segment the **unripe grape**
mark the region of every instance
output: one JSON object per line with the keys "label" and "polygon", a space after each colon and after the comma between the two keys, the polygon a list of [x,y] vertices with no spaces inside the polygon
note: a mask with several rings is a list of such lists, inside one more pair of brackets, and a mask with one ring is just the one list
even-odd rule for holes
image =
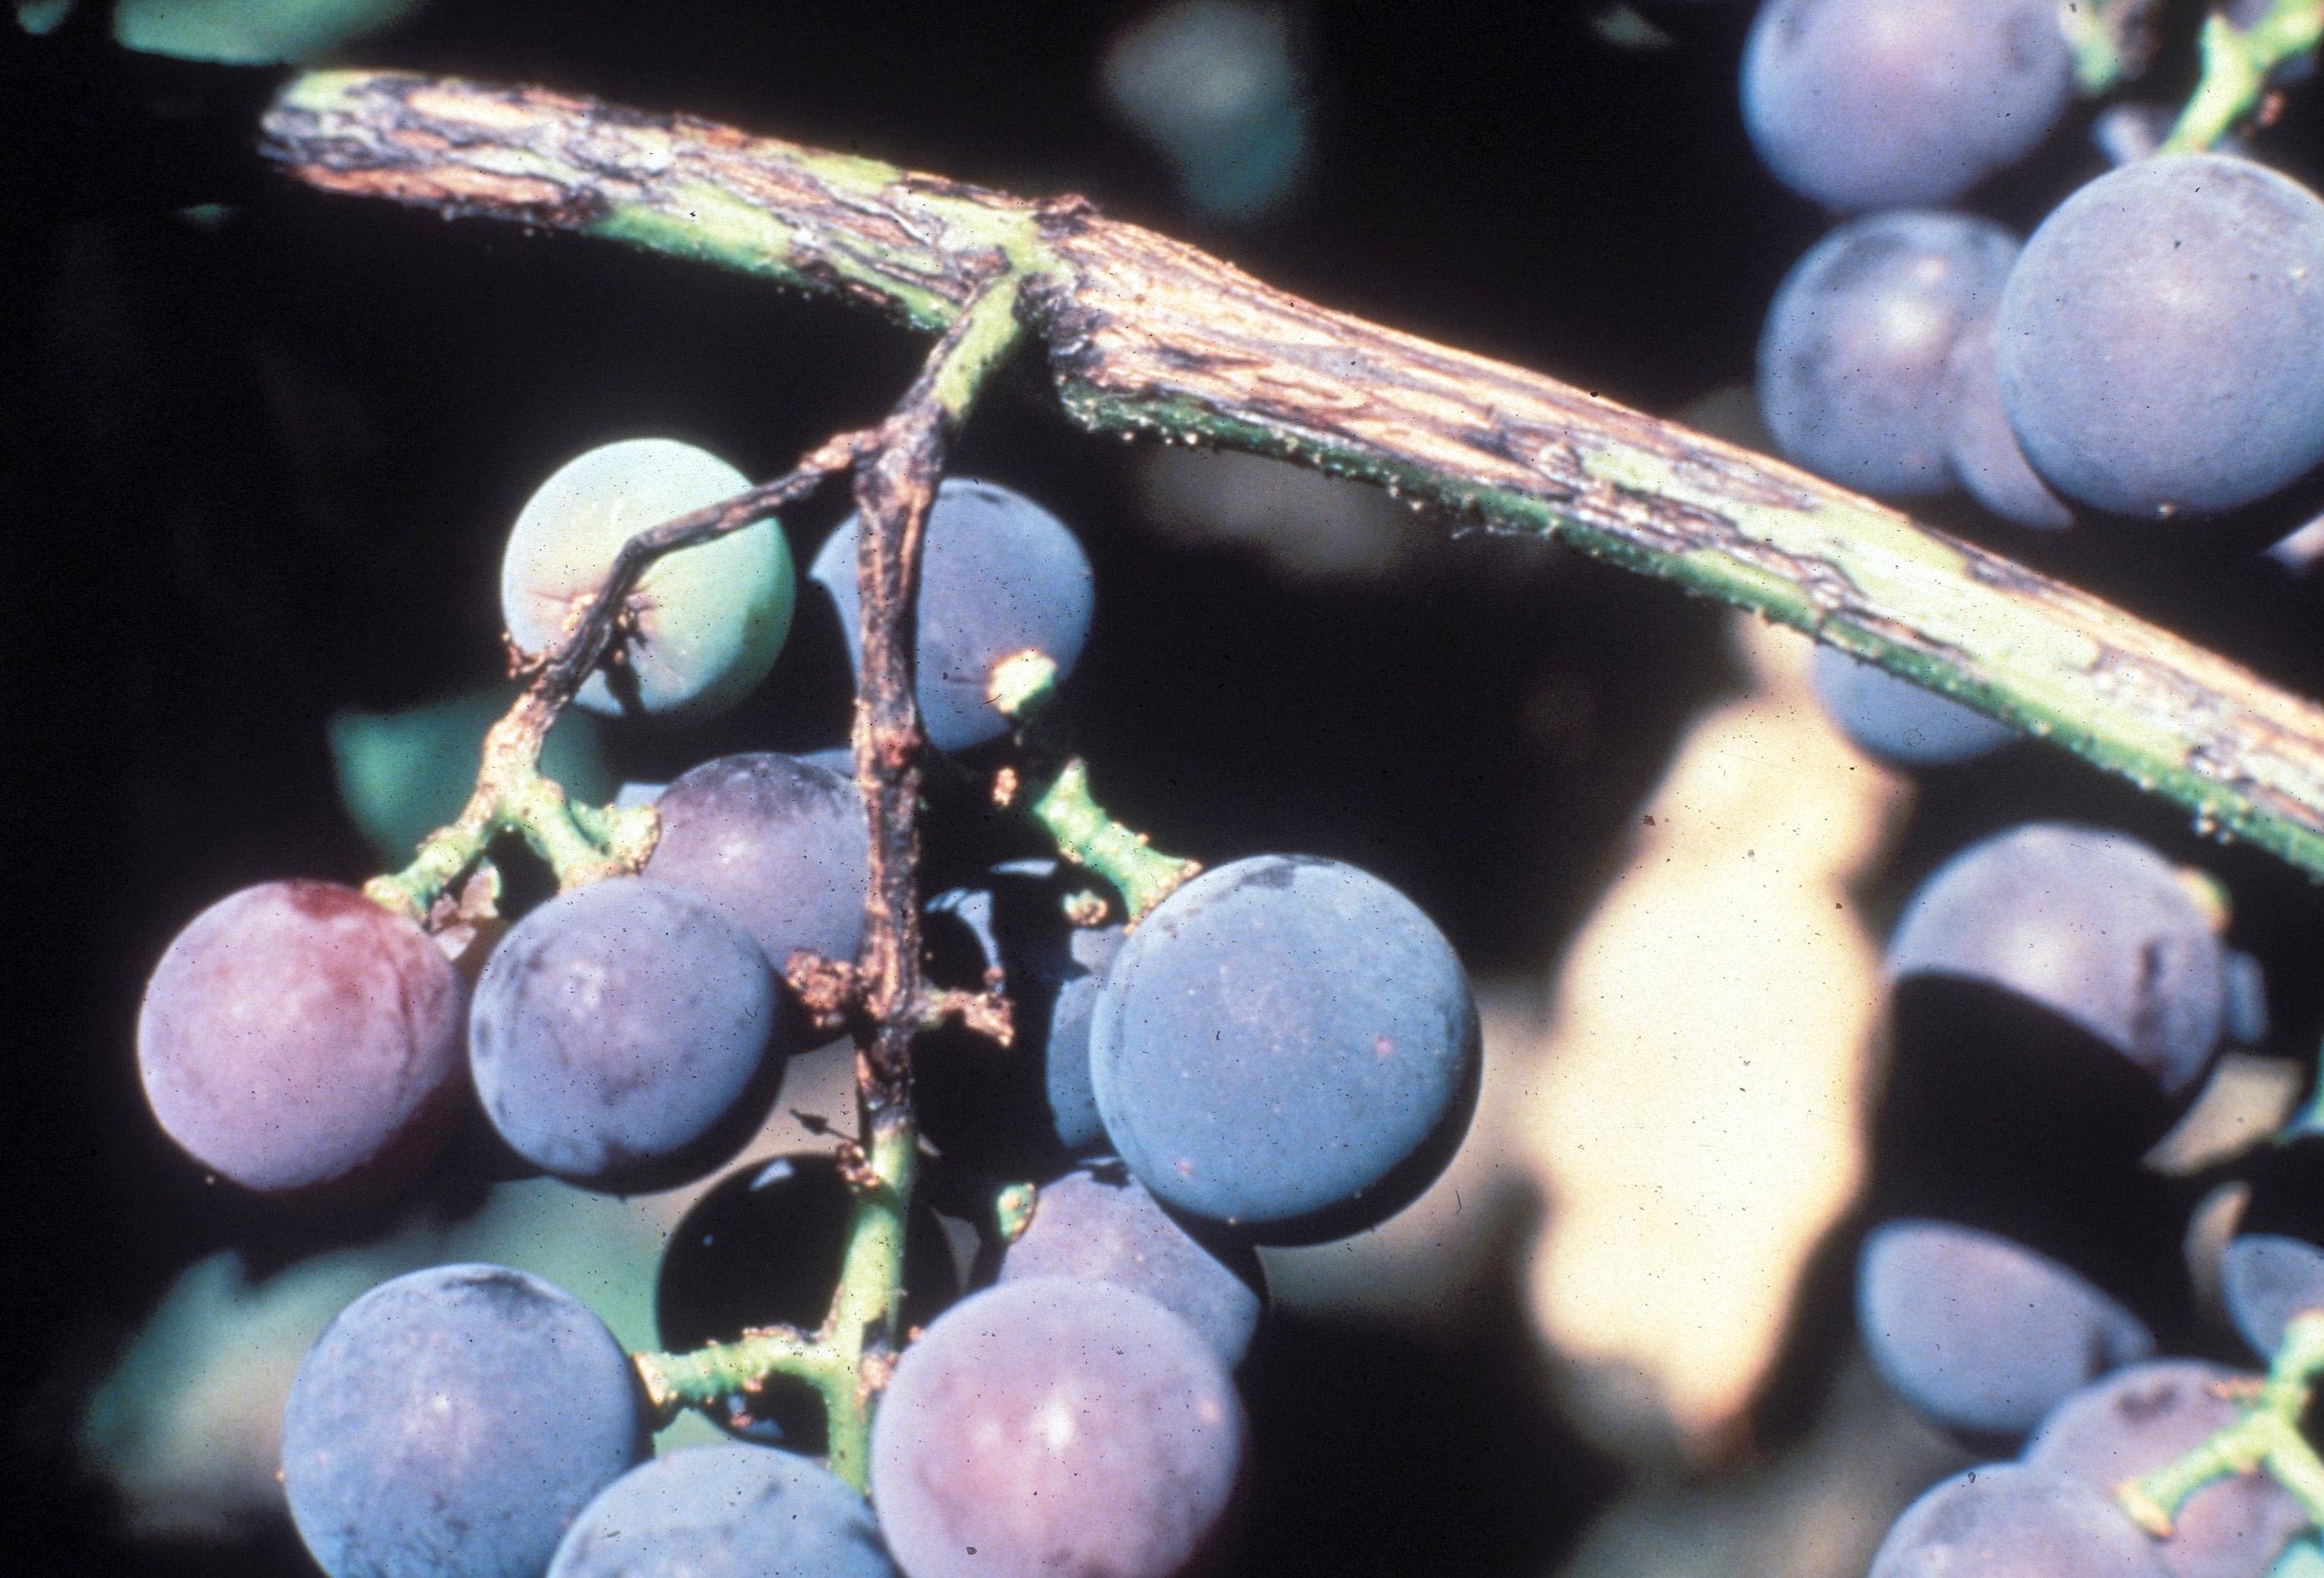
{"label": "unripe grape", "polygon": [[[788,631],[795,600],[795,573],[788,545],[777,522],[768,518],[718,540],[667,553],[646,570],[626,602],[635,628],[619,645],[624,670],[612,684],[604,672],[591,676],[576,697],[581,706],[599,714],[709,715],[726,708],[753,688],[770,669]],[[526,503],[512,533],[503,565],[501,606],[511,638],[528,652],[552,646],[595,595],[622,543],[644,530],[744,492],[749,479],[725,461],[692,446],[666,438],[620,441],[593,449],[559,467]]]}

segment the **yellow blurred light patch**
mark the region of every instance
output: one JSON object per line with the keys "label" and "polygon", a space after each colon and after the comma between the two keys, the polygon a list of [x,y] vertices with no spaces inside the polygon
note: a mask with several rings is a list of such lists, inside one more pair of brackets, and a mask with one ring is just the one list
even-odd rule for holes
{"label": "yellow blurred light patch", "polygon": [[1858,752],[1821,713],[1808,681],[1811,643],[1794,633],[1738,618],[1736,626],[1751,679],[1745,695],[1707,711],[1690,730],[1642,812],[1626,863],[1555,972],[1549,1017],[1517,1133],[1548,1204],[1526,1280],[1538,1332],[1562,1361],[1569,1403],[1584,1430],[1618,1450],[1709,1461],[1729,1447],[1777,1353],[1807,1258],[1852,1202],[1864,1173],[1883,1003],[1879,949],[1854,908],[1852,883],[1877,857],[1911,793],[1904,779]]}

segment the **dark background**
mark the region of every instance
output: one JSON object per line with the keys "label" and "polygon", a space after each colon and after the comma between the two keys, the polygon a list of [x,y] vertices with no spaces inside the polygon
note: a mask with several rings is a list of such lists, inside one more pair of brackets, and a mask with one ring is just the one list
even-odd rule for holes
{"label": "dark background", "polygon": [[[504,527],[540,477],[589,444],[646,431],[691,439],[762,475],[831,429],[872,419],[908,380],[920,346],[847,308],[607,245],[296,190],[254,159],[247,135],[275,74],[125,55],[98,30],[5,43],[5,476],[12,789],[5,802],[20,968],[5,1036],[13,1254],[2,1298],[22,1318],[9,1438],[27,1539],[61,1539],[91,1570],[300,1572],[287,1536],[234,1549],[124,1546],[103,1488],[70,1464],[75,1394],[186,1263],[230,1243],[275,1261],[380,1224],[298,1222],[213,1187],[151,1127],[129,1051],[141,982],[171,933],[216,896],[277,876],[360,880],[372,862],[336,798],[322,724],[334,710],[429,701],[498,673],[495,569]],[[1163,161],[1102,103],[1096,65],[1133,5],[439,4],[351,51],[359,61],[532,81],[842,148],[1028,194],[1076,190],[1304,294],[1665,413],[1748,374],[1762,311],[1783,272],[1829,222],[1760,172],[1742,135],[1733,84],[1747,5],[1664,5],[1670,48],[1623,51],[1590,30],[1600,6],[1318,5],[1297,14],[1314,154],[1297,196],[1267,221],[1229,226],[1189,211]],[[1732,683],[1713,608],[1574,558],[1470,535],[1374,583],[1298,580],[1245,551],[1167,540],[1136,520],[1130,451],[1076,433],[1028,368],[979,411],[956,466],[1017,484],[1077,525],[1097,565],[1102,612],[1078,687],[1078,729],[1105,798],[1164,845],[1205,858],[1287,847],[1351,858],[1403,887],[1441,921],[1480,976],[1542,970],[1607,874],[1610,846],[1689,714]],[[1247,1378],[1261,1445],[1250,1572],[1545,1572],[1618,1475],[1572,1437],[1539,1391],[1513,1297],[1432,1342],[1357,1325],[1294,1325]],[[1969,836],[2032,815],[2122,826],[2227,876],[2238,899],[2237,939],[2273,966],[2279,1051],[2304,1057],[2319,1023],[2316,893],[2271,859],[2199,843],[2181,816],[2051,753],[2025,752],[1932,783],[1879,907]],[[2040,542],[1946,503],[1932,517],[2092,586],[2313,694],[2324,693],[2317,602],[2287,575],[2189,533]],[[640,777],[742,745],[830,743],[844,726],[835,633],[808,618],[759,700],[706,735],[617,744]],[[2022,229],[2098,164],[2084,116],[1974,205]],[[1762,1424],[1778,1448],[1846,1315],[1826,1275]],[[2266,145],[2312,182],[2319,126],[2313,89]],[[802,564],[837,513],[826,500],[786,521]],[[210,226],[175,215],[200,202],[233,206]],[[2075,1167],[2070,1122],[2049,1161]],[[2184,85],[2174,56],[2154,96]]]}

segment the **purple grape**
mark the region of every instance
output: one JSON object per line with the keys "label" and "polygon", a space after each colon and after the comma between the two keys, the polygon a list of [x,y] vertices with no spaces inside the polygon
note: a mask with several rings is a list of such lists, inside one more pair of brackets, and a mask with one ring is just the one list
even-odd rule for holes
{"label": "purple grape", "polygon": [[1762,412],[1784,457],[1845,485],[1883,496],[1904,497],[1941,492],[1952,483],[1946,425],[1948,359],[1963,328],[1997,297],[2017,247],[2008,233],[1985,220],[1942,213],[1894,213],[1849,221],[1823,238],[1787,273],[1769,309],[1757,352],[1757,389]]}
{"label": "purple grape", "polygon": [[1849,212],[1945,204],[2033,150],[2054,127],[2073,100],[2072,62],[2054,0],[1768,0],[1754,23],[1743,60],[1742,99],[1746,129],[1766,167],[1789,188],[1835,210]]}
{"label": "purple grape", "polygon": [[538,1578],[568,1525],[590,1499],[649,1454],[649,1407],[626,1352],[591,1312],[561,1290],[524,1273],[486,1265],[451,1265],[414,1272],[375,1287],[339,1313],[306,1357],[291,1387],[283,1418],[282,1479],[292,1518],[310,1553],[331,1578]]}
{"label": "purple grape", "polygon": [[198,1161],[230,1180],[260,1192],[374,1190],[409,1180],[448,1135],[464,1075],[461,1038],[466,993],[457,973],[421,928],[341,885],[293,880],[245,889],[209,907],[174,938],[148,983],[137,1026],[138,1061],[147,1099],[161,1127]]}
{"label": "purple grape", "polygon": [[[2023,1453],[2025,1463],[2077,1481],[2100,1493],[2171,1464],[2236,1420],[2239,1411],[2221,1389],[2259,1379],[2196,1361],[2171,1360],[2131,1365],[2070,1396],[2045,1418]],[[2263,1578],[2289,1540],[2306,1525],[2300,1503],[2264,1472],[2216,1481],[2193,1494],[2174,1517],[2172,1536],[2153,1545],[2154,1554],[2173,1578]]]}
{"label": "purple grape", "polygon": [[2239,157],[2203,154],[2159,158],[2116,169],[2081,187],[2045,219],[2027,244],[2002,293],[1997,330],[2001,392],[2010,422],[2032,466],[2063,495],[2109,512],[2149,517],[2216,513],[2273,494],[2324,460],[2324,200],[2291,179]]}
{"label": "purple grape", "polygon": [[2024,1464],[1997,1463],[1965,1472],[1923,1493],[1893,1526],[1873,1559],[1868,1578],[2172,1578],[2147,1536],[2103,1495],[2061,1476]]}
{"label": "purple grape", "polygon": [[1164,1211],[1141,1184],[1102,1163],[1040,1186],[1031,1222],[1002,1255],[998,1278],[1002,1285],[1028,1278],[1062,1277],[1110,1283],[1146,1296],[1186,1321],[1230,1367],[1241,1362],[1264,1310],[1263,1273],[1249,1248],[1209,1247]]}
{"label": "purple grape", "polygon": [[897,1578],[866,1500],[825,1468],[790,1452],[730,1444],[677,1452],[634,1469],[601,1491],[583,1510],[556,1550],[547,1578]]}
{"label": "purple grape", "polygon": [[1109,1578],[1171,1578],[1213,1556],[1226,1531],[1245,1456],[1244,1416],[1226,1368],[1186,1323],[1145,1297],[1104,1283],[1042,1278],[1010,1283],[972,1297],[941,1316],[900,1358],[873,1422],[871,1470],[873,1500],[889,1546],[909,1578],[974,1578],[999,1573],[1103,1573]]}
{"label": "purple grape", "polygon": [[2062,530],[2074,525],[2074,515],[2031,467],[2011,426],[2001,398],[1993,312],[1980,313],[1960,335],[1947,361],[1947,451],[1960,485],[1983,506],[2013,523],[2034,530]]}
{"label": "purple grape", "polygon": [[1896,1393],[1925,1417],[1978,1441],[1998,1442],[2024,1435],[2060,1401],[2107,1371],[2152,1354],[2154,1338],[2135,1316],[2066,1268],[2005,1238],[1948,1223],[1906,1219],[1886,1223],[1868,1237],[1858,1259],[1857,1298],[1859,1335],[1876,1368]]}
{"label": "purple grape", "polygon": [[666,788],[657,803],[663,828],[644,874],[711,899],[743,926],[779,974],[795,951],[808,951],[842,963],[853,963],[862,943],[869,866],[868,837],[862,806],[853,781],[826,768],[771,752],[726,756],[696,767]]}
{"label": "purple grape", "polygon": [[2307,1311],[2324,1311],[2324,1250],[2301,1240],[2280,1235],[2246,1233],[2235,1238],[2225,1251],[2221,1265],[2223,1293],[2228,1314],[2238,1333],[2261,1357],[2272,1359],[2282,1343],[2285,1328],[2292,1316]]}
{"label": "purple grape", "polygon": [[[1009,730],[1009,720],[986,699],[991,671],[1001,660],[1036,648],[1056,661],[1061,677],[1073,669],[1085,642],[1094,609],[1093,577],[1086,556],[1069,528],[1031,501],[1000,484],[951,477],[942,483],[926,525],[918,619],[917,696],[928,741],[940,750],[957,752],[996,738]],[[810,573],[834,597],[853,657],[861,661],[856,577],[857,519],[851,514],[817,554]]]}
{"label": "purple grape", "polygon": [[1812,658],[1812,679],[1820,702],[1854,743],[1875,756],[1905,766],[1932,767],[1960,763],[1987,754],[2016,741],[2015,730],[1897,676],[1893,676],[1836,648],[1819,646]]}
{"label": "purple grape", "polygon": [[1207,872],[1170,896],[1133,930],[1106,974],[1091,1029],[1092,1067],[1099,1109],[1117,1153],[1165,1205],[1265,1238],[1339,1237],[1385,1219],[1433,1181],[1465,1130],[1478,1089],[1478,1019],[1466,977],[1450,945],[1416,905],[1378,878],[1333,860],[1268,854]]}
{"label": "purple grape", "polygon": [[2031,1001],[2090,1033],[2146,1074],[2167,1098],[2192,1091],[2219,1047],[2228,1006],[2224,951],[2204,911],[2162,856],[2126,835],[2069,824],[2036,823],[1993,835],[1953,856],[1914,892],[1888,946],[1887,969],[1895,981],[1925,974],[1980,982]]}
{"label": "purple grape", "polygon": [[477,1092],[495,1129],[521,1156],[567,1180],[608,1188],[664,1186],[715,1163],[708,1149],[742,1139],[732,1130],[750,1116],[743,1101],[757,1089],[772,1097],[762,1077],[784,1052],[776,1047],[778,988],[762,953],[723,909],[695,893],[646,878],[614,878],[560,895],[525,916],[493,951],[478,984],[471,1018],[471,1062]]}

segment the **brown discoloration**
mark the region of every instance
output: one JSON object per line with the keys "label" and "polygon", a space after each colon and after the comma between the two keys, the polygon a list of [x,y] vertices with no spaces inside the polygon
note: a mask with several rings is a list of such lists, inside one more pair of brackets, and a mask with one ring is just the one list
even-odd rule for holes
{"label": "brown discoloration", "polygon": [[1004,1049],[1014,1044],[1012,1007],[1009,1000],[997,990],[981,992],[935,990],[926,993],[920,1017],[924,1028],[932,1029],[950,1020]]}
{"label": "brown discoloration", "polygon": [[1059,379],[1112,398],[1146,402],[1185,401],[1333,448],[1355,448],[1394,465],[1442,474],[1462,489],[1490,488],[1553,500],[1585,500],[1596,487],[1582,461],[1591,444],[1654,456],[1739,503],[1807,509],[1824,486],[1787,468],[1539,375],[1338,313],[1268,287],[1230,265],[1155,233],[1079,213],[1047,221],[1044,230],[1074,272],[1071,284],[1045,297],[1046,324]]}
{"label": "brown discoloration", "polygon": [[853,962],[833,960],[802,949],[791,955],[783,968],[784,978],[818,1030],[830,1031],[845,1027],[847,1008],[860,992],[860,982]]}

